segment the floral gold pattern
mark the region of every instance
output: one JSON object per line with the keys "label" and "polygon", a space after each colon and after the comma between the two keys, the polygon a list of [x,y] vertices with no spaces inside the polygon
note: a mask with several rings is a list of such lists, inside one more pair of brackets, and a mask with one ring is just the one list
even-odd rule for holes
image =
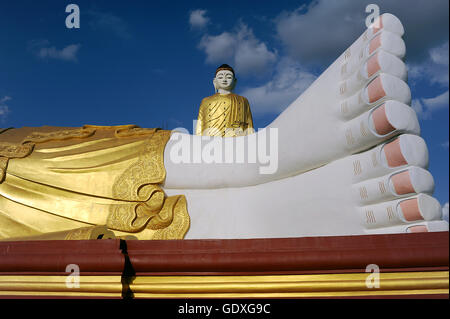
{"label": "floral gold pattern", "polygon": [[71,130],[62,130],[48,133],[44,132],[34,132],[25,138],[22,143],[42,143],[50,141],[58,140],[62,140],[74,138],[86,138],[91,136],[95,133],[95,129],[75,129]]}
{"label": "floral gold pattern", "polygon": [[[165,145],[170,137],[170,131],[155,130],[144,146],[136,162],[126,169],[123,174],[118,177],[113,186],[113,194],[114,198],[142,201],[125,205],[114,205],[110,207],[110,213],[108,217],[107,226],[111,229],[134,233],[139,232],[146,228],[154,230],[162,230],[172,225],[175,218],[181,227],[176,227],[172,226],[171,230],[164,233],[167,239],[183,238],[188,229],[184,226],[189,225],[189,216],[187,212],[184,196],[172,196],[165,198],[163,190],[158,185],[164,181],[165,175],[163,156]],[[157,231],[154,236],[163,236],[161,231]],[[178,203],[182,197],[182,202]]]}
{"label": "floral gold pattern", "polygon": [[32,152],[34,145],[32,144],[15,144],[6,142],[2,142],[1,144],[0,142],[0,155],[1,157],[14,158],[22,158],[28,156]]}
{"label": "floral gold pattern", "polygon": [[156,189],[148,184],[159,184],[163,182],[165,178],[165,172],[163,156],[164,154],[164,148],[170,137],[170,131],[160,131],[153,132],[153,135],[149,136],[146,143],[142,149],[136,162],[126,169],[122,175],[118,177],[113,186],[113,192],[114,198],[121,199],[141,201],[147,201],[151,195]]}
{"label": "floral gold pattern", "polygon": [[180,195],[177,202],[176,202],[173,214],[173,220],[170,225],[165,228],[160,229],[156,231],[152,238],[154,240],[183,239],[185,235],[189,229],[190,225],[190,219],[187,208],[187,204],[186,199],[184,195]]}
{"label": "floral gold pattern", "polygon": [[0,183],[2,183],[6,175],[6,172],[9,159],[6,157],[0,157]]}

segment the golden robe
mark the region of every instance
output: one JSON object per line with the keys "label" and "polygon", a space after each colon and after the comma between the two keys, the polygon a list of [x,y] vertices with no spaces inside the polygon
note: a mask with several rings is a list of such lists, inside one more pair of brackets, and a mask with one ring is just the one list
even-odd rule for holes
{"label": "golden robe", "polygon": [[250,134],[254,132],[252,116],[248,100],[244,97],[232,93],[224,95],[217,93],[209,97],[204,98],[200,106],[196,130],[196,135],[203,135],[229,137]]}
{"label": "golden robe", "polygon": [[9,239],[18,237],[36,239],[88,239],[95,238],[99,232],[103,235],[141,239],[182,239],[188,230],[190,222],[184,195],[166,197],[161,187],[166,175],[163,157],[165,146],[172,132],[155,129],[146,129],[131,125],[107,127],[87,125],[81,128],[65,128],[49,127],[12,129],[0,130],[0,239]]}

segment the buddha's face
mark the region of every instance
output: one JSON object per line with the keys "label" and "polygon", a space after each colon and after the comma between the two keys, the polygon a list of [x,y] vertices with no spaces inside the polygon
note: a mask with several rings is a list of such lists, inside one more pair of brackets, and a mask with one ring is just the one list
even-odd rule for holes
{"label": "buddha's face", "polygon": [[214,83],[217,90],[221,89],[229,91],[233,90],[236,80],[232,72],[228,70],[222,70],[218,72],[217,72],[216,76],[214,79]]}

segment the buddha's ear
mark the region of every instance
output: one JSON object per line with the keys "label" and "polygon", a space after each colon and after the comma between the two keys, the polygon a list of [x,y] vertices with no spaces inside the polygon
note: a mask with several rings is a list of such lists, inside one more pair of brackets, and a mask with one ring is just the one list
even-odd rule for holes
{"label": "buddha's ear", "polygon": [[234,78],[233,85],[231,89],[233,90],[235,87],[237,83],[237,78]]}
{"label": "buddha's ear", "polygon": [[218,91],[217,86],[217,81],[215,77],[213,80],[213,85],[216,93]]}

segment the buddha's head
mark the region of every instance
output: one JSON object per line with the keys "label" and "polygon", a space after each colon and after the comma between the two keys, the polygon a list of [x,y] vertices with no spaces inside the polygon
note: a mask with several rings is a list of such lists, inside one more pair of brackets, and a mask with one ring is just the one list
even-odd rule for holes
{"label": "buddha's head", "polygon": [[236,84],[237,80],[235,77],[235,74],[233,68],[226,64],[222,64],[224,65],[219,66],[216,70],[215,78],[213,79],[213,83],[216,92],[223,93],[232,92]]}

